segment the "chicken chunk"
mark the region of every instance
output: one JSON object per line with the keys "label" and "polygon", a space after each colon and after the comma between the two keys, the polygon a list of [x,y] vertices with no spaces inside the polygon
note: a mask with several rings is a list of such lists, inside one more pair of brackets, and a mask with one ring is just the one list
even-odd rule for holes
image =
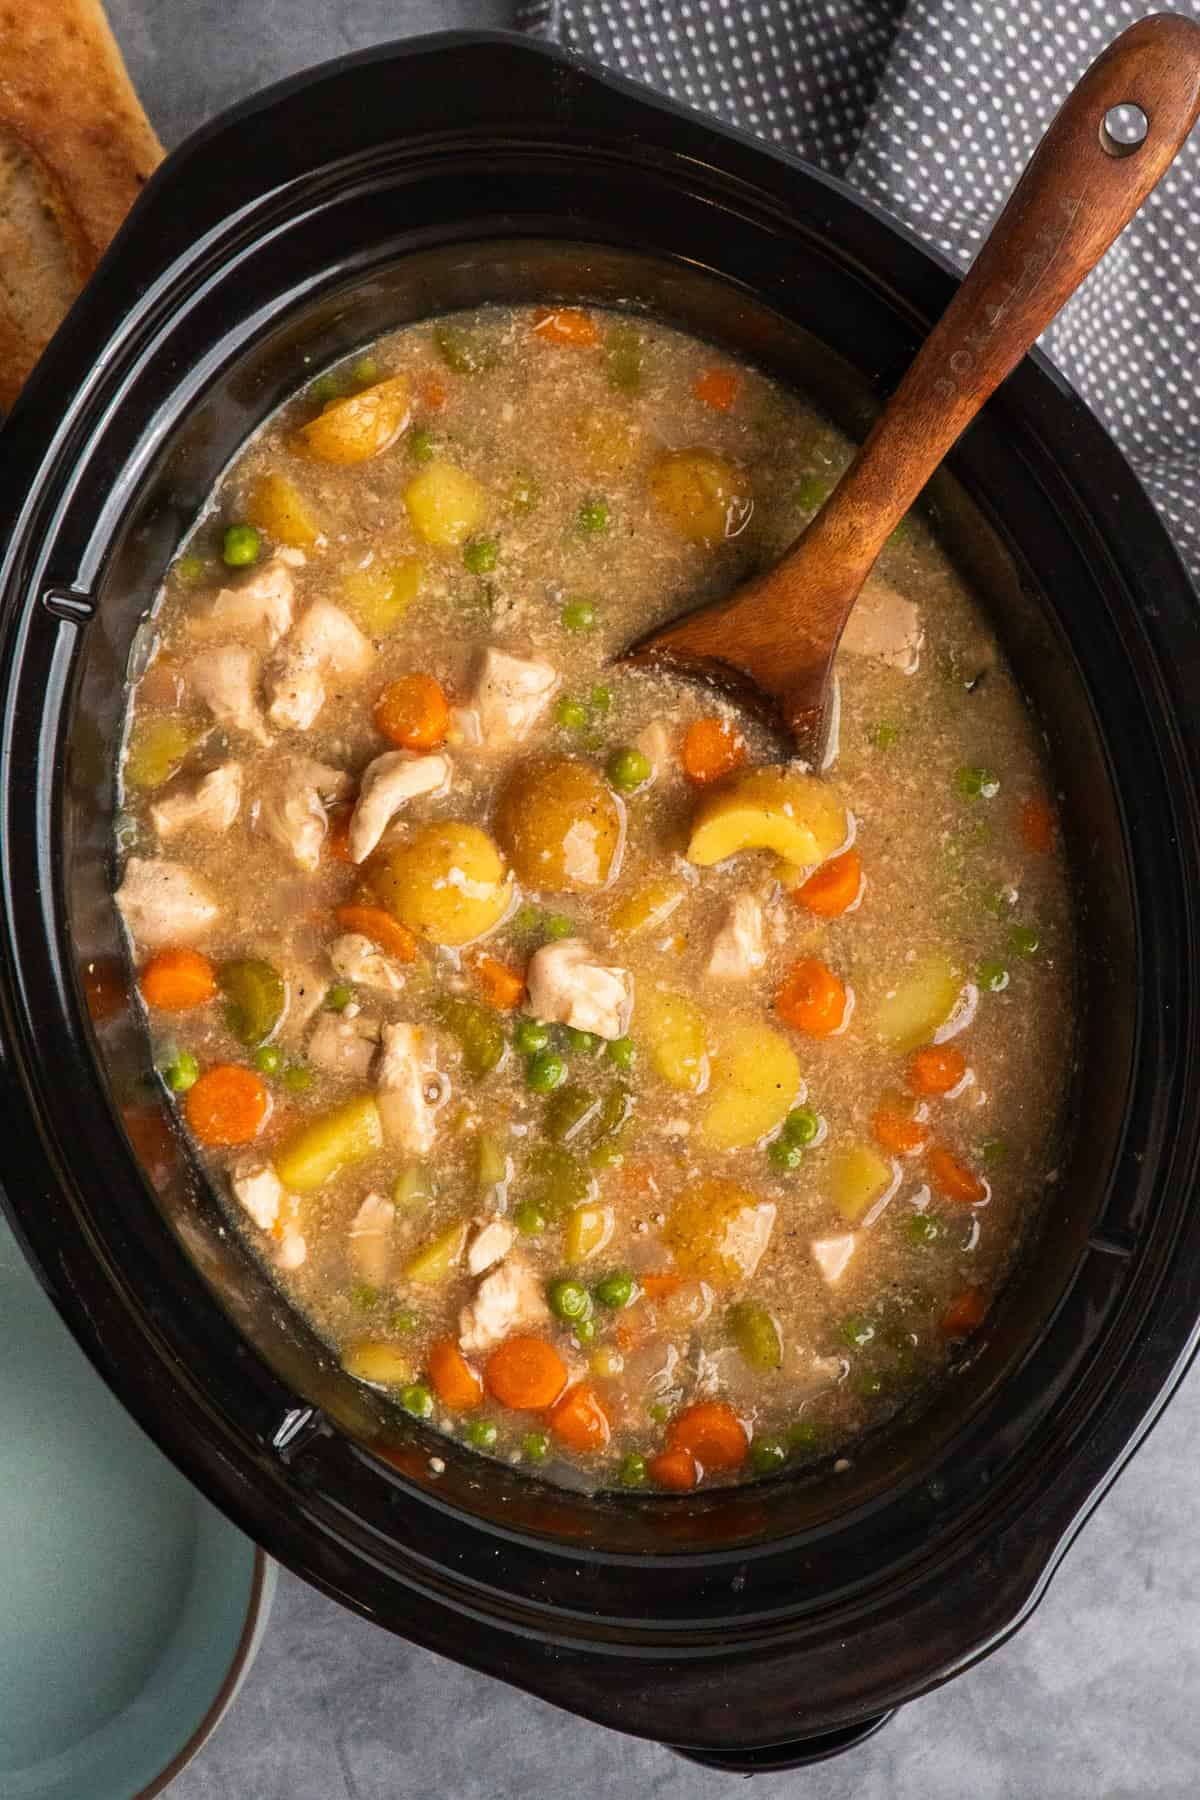
{"label": "chicken chunk", "polygon": [[836,1286],[843,1276],[856,1249],[856,1233],[847,1233],[810,1241],[810,1251],[826,1283],[831,1286]]}
{"label": "chicken chunk", "polygon": [[259,657],[254,651],[244,646],[225,644],[200,653],[188,664],[187,675],[191,686],[219,723],[231,729],[244,732],[265,748],[272,742],[256,698],[259,673]]}
{"label": "chicken chunk", "polygon": [[473,1276],[482,1274],[504,1259],[510,1250],[516,1237],[515,1227],[505,1218],[495,1217],[482,1221],[476,1225],[467,1246],[466,1260],[468,1273]]}
{"label": "chicken chunk", "polygon": [[907,674],[915,673],[918,668],[924,635],[917,606],[881,579],[871,577],[864,587],[843,632],[840,648],[852,654],[874,658]]}
{"label": "chicken chunk", "polygon": [[352,778],[347,772],[298,754],[288,759],[259,803],[256,823],[279,847],[290,853],[301,868],[310,873],[317,869],[328,826],[326,803],[344,798],[353,786]]}
{"label": "chicken chunk", "polygon": [[230,1178],[231,1188],[235,1198],[261,1230],[270,1232],[277,1224],[286,1201],[285,1190],[270,1164],[260,1157],[246,1157],[234,1166]]}
{"label": "chicken chunk", "polygon": [[396,1206],[379,1193],[369,1193],[361,1203],[350,1226],[347,1254],[355,1273],[364,1281],[381,1287],[387,1280],[391,1269]]}
{"label": "chicken chunk", "polygon": [[378,1048],[380,1029],[378,1020],[361,1013],[349,1018],[328,1010],[320,1015],[308,1041],[307,1056],[313,1065],[332,1074],[352,1077],[360,1081],[365,1080]]}
{"label": "chicken chunk", "polygon": [[449,1081],[437,1068],[434,1043],[418,1028],[406,1023],[384,1024],[382,1029],[382,1047],[376,1074],[378,1106],[386,1139],[400,1148],[418,1156],[427,1154],[435,1140],[438,1111],[449,1096]]}
{"label": "chicken chunk", "polygon": [[293,1045],[300,1041],[309,1023],[322,1004],[330,984],[328,978],[318,970],[306,964],[296,964],[287,969],[288,1006],[280,1032],[280,1040]]}
{"label": "chicken chunk", "polygon": [[559,683],[559,674],[549,663],[535,659],[522,659],[489,646],[484,653],[472,703],[478,718],[481,744],[488,751],[506,750],[523,741],[546,709]]}
{"label": "chicken chunk", "polygon": [[550,1316],[539,1279],[533,1270],[519,1255],[512,1254],[483,1277],[472,1300],[463,1306],[459,1315],[459,1345],[465,1353],[483,1353],[511,1334],[545,1323]]}
{"label": "chicken chunk", "polygon": [[707,966],[709,978],[725,980],[744,980],[764,965],[766,958],[764,940],[762,907],[758,898],[750,892],[743,892],[734,896],[730,903],[724,920],[715,938]]}
{"label": "chicken chunk", "polygon": [[262,651],[270,651],[291,628],[293,617],[294,584],[292,576],[281,555],[276,555],[241,586],[221,589],[208,607],[189,616],[186,626],[191,636],[199,639],[236,638]]}
{"label": "chicken chunk", "polygon": [[581,939],[571,938],[543,945],[531,958],[527,970],[530,1013],[541,1022],[565,1024],[612,1041],[627,1034],[633,1007],[633,980],[628,970],[604,963]]}
{"label": "chicken chunk", "polygon": [[123,878],[115,897],[127,930],[139,950],[153,951],[169,945],[189,945],[203,936],[219,916],[219,906],[209,891],[187,866],[173,861],[130,857],[125,866]]}
{"label": "chicken chunk", "polygon": [[338,977],[358,985],[391,994],[399,993],[406,984],[407,973],[403,966],[393,958],[386,956],[371,940],[362,934],[348,933],[337,938],[329,948],[330,961]]}
{"label": "chicken chunk", "polygon": [[327,677],[357,678],[366,672],[374,656],[373,646],[345,611],[320,599],[309,606],[281,647],[267,678],[269,720],[279,728],[305,730],[311,726],[325,702]]}
{"label": "chicken chunk", "polygon": [[303,1265],[307,1257],[307,1246],[305,1237],[297,1224],[290,1222],[284,1226],[280,1235],[273,1259],[277,1268],[286,1271],[294,1271]]}
{"label": "chicken chunk", "polygon": [[151,820],[159,838],[165,838],[183,830],[194,829],[216,832],[228,830],[238,816],[242,799],[243,771],[240,762],[232,761],[219,766],[194,782],[176,783],[150,809]]}
{"label": "chicken chunk", "polygon": [[360,865],[375,848],[392,818],[407,801],[423,795],[444,793],[449,786],[451,770],[449,759],[440,753],[417,755],[401,750],[382,754],[368,765],[362,776],[358,798],[350,823],[348,841],[351,861]]}

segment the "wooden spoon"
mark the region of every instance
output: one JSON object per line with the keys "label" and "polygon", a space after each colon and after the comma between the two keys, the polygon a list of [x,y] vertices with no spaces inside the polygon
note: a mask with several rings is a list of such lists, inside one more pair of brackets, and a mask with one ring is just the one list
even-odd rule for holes
{"label": "wooden spoon", "polygon": [[[820,764],[833,662],[846,621],[884,543],[958,437],[1124,228],[1173,160],[1200,113],[1200,23],[1161,13],[1130,26],[1090,67],[1055,118],[946,312],[930,335],[833,493],[776,567],[744,583],[730,596],[652,631],[623,654],[623,662],[659,662],[717,682],[791,731],[799,755],[815,767]],[[1106,116],[1119,104],[1139,108],[1148,126],[1140,143],[1119,142],[1110,132]]]}

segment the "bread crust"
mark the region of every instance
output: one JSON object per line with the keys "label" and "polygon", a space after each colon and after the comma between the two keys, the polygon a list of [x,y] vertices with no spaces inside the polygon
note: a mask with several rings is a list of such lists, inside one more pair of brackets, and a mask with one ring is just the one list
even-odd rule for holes
{"label": "bread crust", "polygon": [[142,109],[99,0],[0,0],[0,409],[7,409],[70,303],[94,269],[102,253],[163,154],[161,146]]}

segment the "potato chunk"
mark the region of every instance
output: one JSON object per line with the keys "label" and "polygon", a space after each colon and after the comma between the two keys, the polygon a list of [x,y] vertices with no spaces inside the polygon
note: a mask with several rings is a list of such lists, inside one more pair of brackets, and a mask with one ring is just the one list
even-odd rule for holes
{"label": "potato chunk", "polygon": [[898,1165],[883,1158],[868,1144],[860,1144],[847,1147],[835,1153],[830,1164],[830,1194],[836,1209],[849,1224],[858,1224],[894,1193],[900,1179]]}
{"label": "potato chunk", "polygon": [[286,1189],[301,1194],[313,1192],[343,1168],[364,1159],[383,1146],[383,1135],[381,1121],[374,1097],[368,1094],[360,1096],[320,1116],[304,1126],[287,1141],[274,1158],[275,1172]]}
{"label": "potato chunk", "polygon": [[460,1220],[442,1232],[423,1247],[404,1267],[403,1276],[408,1283],[420,1286],[436,1286],[446,1281],[454,1269],[461,1263],[469,1229],[467,1220]]}
{"label": "potato chunk", "polygon": [[653,1069],[672,1087],[681,1092],[699,1094],[705,1090],[710,1077],[708,1023],[699,1007],[682,994],[652,989],[643,993],[639,1009],[639,1032],[645,1043]]}
{"label": "potato chunk", "polygon": [[849,828],[846,810],[826,781],[782,766],[752,769],[736,775],[704,795],[696,809],[686,857],[695,865],[709,867],[746,850],[761,849],[773,851],[787,862],[804,867],[821,863],[844,845]]}
{"label": "potato chunk", "polygon": [[330,401],[317,418],[301,428],[297,434],[298,448],[318,460],[329,464],[348,465],[364,462],[386,450],[408,423],[410,412],[410,391],[407,376],[398,375],[379,382],[349,397]]}
{"label": "potato chunk", "polygon": [[685,898],[688,891],[682,882],[666,878],[654,878],[644,883],[615,906],[609,918],[610,927],[622,939],[662,926]]}
{"label": "potato chunk", "polygon": [[342,578],[341,589],[344,601],[362,629],[371,637],[386,636],[396,629],[419,594],[423,576],[422,564],[418,557],[409,555],[386,562],[373,562],[368,567],[349,569]]}
{"label": "potato chunk", "polygon": [[625,818],[623,806],[591,763],[561,755],[521,765],[510,778],[501,795],[496,814],[496,833],[520,880],[537,891],[561,893],[586,893],[603,887],[616,872],[624,840]]}
{"label": "potato chunk", "polygon": [[709,1091],[713,1097],[701,1125],[702,1139],[715,1149],[734,1149],[756,1144],[781,1125],[801,1090],[801,1069],[795,1053],[783,1035],[764,1024],[748,1019],[733,1019],[721,1028],[716,1053],[713,1059]]}
{"label": "potato chunk", "polygon": [[876,1036],[891,1048],[903,1052],[914,1049],[931,1040],[955,1008],[963,983],[945,956],[932,954],[908,970],[875,1009],[873,1025]]}
{"label": "potato chunk", "polygon": [[661,1232],[664,1243],[673,1251],[678,1268],[684,1273],[725,1287],[739,1284],[752,1278],[768,1245],[776,1217],[776,1207],[733,1182],[722,1180],[706,1180],[689,1189],[675,1203]]}
{"label": "potato chunk", "polygon": [[342,1357],[342,1368],[352,1377],[369,1385],[383,1387],[401,1387],[411,1381],[414,1374],[412,1356],[395,1345],[379,1339],[358,1339],[347,1346]]}
{"label": "potato chunk", "polygon": [[748,522],[754,505],[746,474],[728,459],[700,447],[665,453],[656,460],[650,472],[650,491],[655,506],[688,541],[711,547],[737,535]]}
{"label": "potato chunk", "polygon": [[404,492],[404,501],[414,528],[428,543],[441,547],[458,547],[481,526],[488,510],[487,493],[475,479],[451,463],[439,459],[431,462],[409,482]]}
{"label": "potato chunk", "polygon": [[269,471],[260,476],[250,489],[245,510],[247,519],[276,542],[292,548],[307,550],[314,546],[321,534],[321,528],[311,509],[294,482],[283,474]]}
{"label": "potato chunk", "polygon": [[407,839],[388,850],[371,874],[371,883],[377,896],[393,915],[412,930],[436,944],[459,947],[491,931],[508,910],[512,895],[512,883],[495,843],[481,828],[461,820],[445,820],[418,826]]}

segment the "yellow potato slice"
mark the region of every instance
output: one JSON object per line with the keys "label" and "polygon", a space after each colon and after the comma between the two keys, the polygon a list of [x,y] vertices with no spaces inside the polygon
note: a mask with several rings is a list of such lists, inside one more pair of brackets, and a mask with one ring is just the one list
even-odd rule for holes
{"label": "yellow potato slice", "polygon": [[296,1193],[308,1193],[316,1190],[341,1169],[363,1159],[382,1147],[383,1135],[379,1113],[373,1095],[364,1094],[325,1113],[303,1127],[287,1141],[274,1158],[275,1173],[285,1188]]}
{"label": "yellow potato slice", "polygon": [[676,1201],[661,1232],[662,1240],[673,1253],[680,1272],[723,1286],[739,1284],[752,1278],[770,1241],[777,1210],[773,1203],[760,1200],[755,1194],[728,1180],[705,1180],[688,1190]]}
{"label": "yellow potato slice", "polygon": [[318,541],[321,529],[316,517],[294,482],[280,472],[266,472],[254,482],[248,495],[245,510],[248,520],[275,541],[289,547],[308,550]]}
{"label": "yellow potato slice", "polygon": [[873,1022],[875,1035],[891,1048],[902,1052],[912,1050],[929,1041],[954,1010],[962,988],[962,979],[944,955],[931,955],[909,968],[875,1009]]}
{"label": "yellow potato slice", "polygon": [[897,1165],[883,1158],[867,1144],[856,1144],[836,1152],[830,1161],[829,1181],[831,1198],[840,1215],[850,1224],[857,1224],[898,1182]]}
{"label": "yellow potato slice", "polygon": [[373,637],[385,636],[396,629],[419,594],[423,576],[423,567],[419,557],[403,556],[391,561],[374,563],[365,569],[353,569],[346,572],[341,583],[342,595],[350,610],[364,630]]}
{"label": "yellow potato slice", "polygon": [[608,1244],[614,1229],[614,1216],[612,1207],[599,1203],[585,1203],[575,1207],[568,1216],[564,1239],[564,1254],[569,1263],[583,1262],[597,1254]]}
{"label": "yellow potato slice", "polygon": [[823,862],[844,844],[848,833],[848,814],[835,792],[824,780],[783,767],[763,767],[739,773],[703,796],[696,809],[686,858],[697,866],[710,867],[746,850],[767,849],[794,865],[811,866]]}
{"label": "yellow potato slice", "polygon": [[800,1093],[802,1079],[800,1065],[792,1047],[781,1034],[763,1023],[743,1018],[721,1025],[709,1086],[712,1099],[700,1126],[702,1141],[716,1149],[736,1149],[756,1144],[780,1126]]}
{"label": "yellow potato slice", "polygon": [[449,462],[435,459],[409,482],[404,492],[404,501],[414,528],[428,543],[441,547],[459,547],[481,526],[488,512],[488,494],[475,479]]}
{"label": "yellow potato slice", "polygon": [[748,521],[754,506],[748,476],[731,461],[705,449],[695,448],[665,453],[656,460],[650,472],[649,483],[653,503],[686,540],[711,548],[739,533]]}
{"label": "yellow potato slice", "polygon": [[704,1014],[689,998],[674,992],[652,990],[639,1001],[638,1032],[646,1047],[652,1067],[672,1087],[681,1092],[695,1094],[703,1093],[708,1083],[710,1070],[708,1028]]}
{"label": "yellow potato slice", "polygon": [[485,934],[502,919],[511,902],[512,884],[495,843],[482,829],[465,821],[453,819],[428,823],[415,828],[407,839],[388,850],[371,872],[371,883],[380,901],[406,926],[434,943],[449,946],[461,946]]}
{"label": "yellow potato slice", "polygon": [[342,1365],[345,1371],[356,1379],[377,1386],[404,1386],[413,1379],[413,1365],[411,1357],[394,1345],[381,1340],[361,1339],[348,1346],[342,1355]]}
{"label": "yellow potato slice", "polygon": [[420,1286],[434,1286],[444,1282],[461,1261],[466,1242],[468,1227],[466,1221],[459,1221],[426,1244],[404,1267],[403,1276],[408,1283]]}
{"label": "yellow potato slice", "polygon": [[408,423],[410,412],[410,390],[407,376],[397,375],[377,383],[351,396],[329,402],[318,417],[299,429],[297,436],[298,448],[318,460],[336,465],[349,465],[364,462],[386,450]]}
{"label": "yellow potato slice", "polygon": [[687,889],[683,883],[663,878],[646,882],[614,907],[609,922],[613,931],[621,938],[627,938],[643,931],[656,928],[665,922],[685,898]]}

